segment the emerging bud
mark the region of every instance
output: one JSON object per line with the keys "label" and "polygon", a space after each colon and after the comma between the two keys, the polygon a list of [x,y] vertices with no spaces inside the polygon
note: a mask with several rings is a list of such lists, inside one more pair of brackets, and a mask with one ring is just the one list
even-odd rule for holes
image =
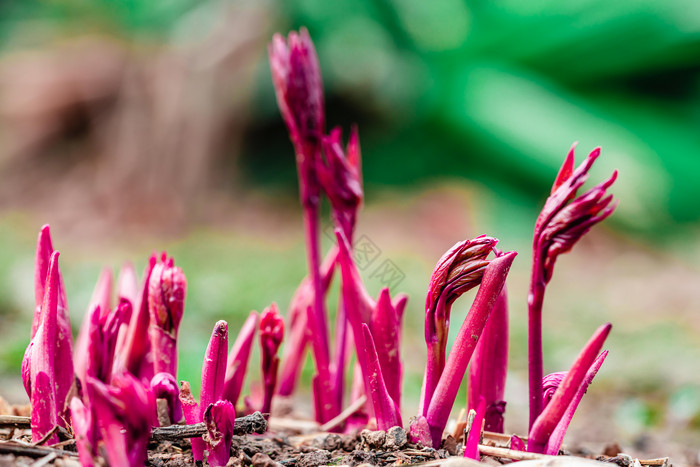
{"label": "emerging bud", "polygon": [[81,400],[76,397],[73,397],[70,404],[73,431],[81,465],[85,467],[91,467],[95,465],[95,459],[100,456],[97,451],[97,444],[99,440],[94,420],[91,413],[85,406]]}
{"label": "emerging bud", "polygon": [[353,126],[346,151],[344,152],[342,146],[340,128],[334,128],[329,136],[323,138],[323,148],[326,158],[326,163],[320,162],[317,168],[319,179],[324,191],[331,203],[334,221],[337,227],[341,228],[348,239],[352,241],[357,214],[363,200],[362,182],[361,177],[359,139],[356,127]]}
{"label": "emerging bud", "polygon": [[429,400],[443,371],[445,364],[447,340],[451,307],[454,301],[465,292],[480,284],[485,270],[490,261],[486,259],[497,243],[497,239],[483,235],[471,240],[465,240],[454,245],[437,263],[430,280],[425,309],[425,338],[428,349],[428,356],[419,412],[423,415],[427,415]]}
{"label": "emerging bud", "polygon": [[598,328],[577,357],[570,370],[566,374],[548,404],[537,418],[528,436],[528,452],[543,453],[551,436],[564,416],[568,408],[576,396],[579,389],[586,379],[587,373],[594,363],[612,327],[609,323]]}
{"label": "emerging bud", "polygon": [[228,349],[228,325],[226,321],[221,320],[216,323],[206,350],[202,368],[201,392],[200,403],[200,411],[202,416],[208,406],[221,399],[223,391],[226,369]]}
{"label": "emerging bud", "polygon": [[[272,77],[278,104],[283,118],[289,130],[292,141],[298,147],[318,145],[325,126],[323,88],[320,67],[314,46],[306,29],[302,28],[299,32],[290,32],[287,42],[280,34],[275,34],[272,41],[268,47],[268,51]],[[305,156],[298,151],[297,156]]]}
{"label": "emerging bud", "polygon": [[207,432],[203,438],[208,448],[208,454],[207,459],[210,466],[215,467],[226,466],[232,454],[230,454],[233,432],[234,434],[235,411],[233,405],[228,401],[221,400],[208,406],[204,414],[204,421],[207,428]]}
{"label": "emerging bud", "polygon": [[250,356],[253,342],[258,325],[258,313],[252,310],[248,318],[240,330],[228,356],[222,399],[228,400],[235,406],[240,395]]}
{"label": "emerging bud", "polygon": [[181,420],[183,416],[182,406],[180,402],[179,395],[180,392],[175,378],[169,373],[162,372],[155,375],[151,381],[150,386],[156,399],[166,399],[168,406],[168,415],[171,423],[175,424]]}
{"label": "emerging bud", "polygon": [[272,396],[273,396],[277,380],[277,373],[279,364],[278,351],[284,336],[284,321],[280,314],[276,304],[272,303],[269,307],[264,310],[261,316],[260,323],[260,332],[261,362],[263,382],[263,401],[261,412],[266,413],[270,412]]}
{"label": "emerging bud", "polygon": [[155,265],[150,276],[148,290],[148,307],[150,318],[149,333],[155,373],[167,372],[176,377],[177,369],[177,335],[180,323],[183,315],[187,283],[185,276],[181,269],[173,265],[173,259],[163,254],[162,262]]}

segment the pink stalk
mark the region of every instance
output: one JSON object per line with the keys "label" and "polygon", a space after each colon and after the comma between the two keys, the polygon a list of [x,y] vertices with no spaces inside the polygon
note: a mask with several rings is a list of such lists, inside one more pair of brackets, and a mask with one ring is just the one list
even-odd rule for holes
{"label": "pink stalk", "polygon": [[[72,370],[72,360],[63,363],[59,358],[59,333],[60,333],[58,321],[59,309],[58,302],[60,283],[58,264],[59,251],[54,251],[51,255],[46,280],[44,298],[41,306],[39,326],[25,353],[22,366],[23,381],[31,402],[31,417],[32,441],[37,442],[50,432],[57,424],[62,413],[59,396],[63,389],[59,391],[57,373],[61,370],[65,371],[65,366],[70,365]],[[58,437],[54,434],[47,441],[48,445],[58,443]]]}
{"label": "pink stalk", "polygon": [[148,302],[150,277],[153,269],[157,261],[155,254],[150,257],[144,273],[142,288],[137,301],[134,305],[134,311],[131,318],[125,340],[123,353],[119,357],[118,367],[120,371],[127,371],[143,380],[144,379],[150,381],[154,374],[153,367],[153,363],[146,358],[150,348],[149,331],[149,323],[150,319]]}
{"label": "pink stalk", "polygon": [[107,456],[110,465],[144,466],[147,459],[147,450],[151,432],[151,427],[157,422],[154,418],[156,412],[153,394],[142,385],[136,378],[129,374],[123,374],[114,376],[112,385],[107,385],[93,378],[88,376],[88,390],[93,417],[96,419]]}
{"label": "pink stalk", "polygon": [[220,400],[208,406],[204,414],[204,421],[207,428],[207,432],[203,438],[208,448],[207,460],[210,466],[215,467],[226,466],[231,456],[230,452],[234,430],[235,412],[233,405],[228,400]]}
{"label": "pink stalk", "polygon": [[531,429],[542,410],[542,386],[543,372],[542,337],[542,308],[546,286],[552,277],[554,265],[559,255],[570,251],[578,240],[594,225],[611,215],[618,203],[612,201],[612,195],[608,195],[606,190],[613,184],[618,172],[614,171],[610,178],[576,198],[577,190],[584,184],[588,177],[588,172],[600,153],[600,148],[594,149],[580,166],[574,170],[574,145],[569,152],[552,187],[551,192],[536,222],[533,241],[533,258],[528,306],[529,385],[530,411],[529,425]]}
{"label": "pink stalk", "polygon": [[247,319],[241,328],[231,350],[228,355],[224,384],[222,394],[222,399],[230,401],[235,407],[241,392],[246,372],[255,335],[257,330],[259,317],[257,312],[251,311]]}
{"label": "pink stalk", "polygon": [[368,379],[369,383],[367,390],[368,398],[372,401],[378,429],[385,431],[394,426],[403,426],[399,409],[395,402],[390,395],[387,389],[372,335],[367,324],[362,324],[363,337],[365,344],[365,353],[366,365],[369,372]]}
{"label": "pink stalk", "polygon": [[271,403],[277,380],[277,373],[279,364],[278,351],[284,336],[284,321],[280,314],[276,304],[272,303],[269,307],[264,310],[261,316],[260,323],[261,371],[263,382],[263,401],[261,409],[261,413],[270,413],[271,407]]}
{"label": "pink stalk", "polygon": [[83,467],[93,467],[95,464],[95,460],[99,455],[97,451],[98,434],[91,413],[79,398],[73,397],[70,404],[72,426],[80,462]]}
{"label": "pink stalk", "polygon": [[[307,317],[307,309],[313,305],[314,297],[313,287],[309,278],[305,277],[297,288],[289,306],[287,327],[288,331],[282,358],[278,389],[278,394],[282,396],[289,396],[294,394],[305,359],[306,346],[308,342],[309,327]],[[334,245],[326,255],[321,266],[322,281],[325,299],[334,274],[338,251]]]}
{"label": "pink stalk", "polygon": [[425,336],[428,352],[419,409],[420,414],[426,416],[431,399],[445,366],[446,349],[448,336],[451,307],[454,301],[465,292],[480,284],[485,269],[489,262],[486,258],[499,240],[491,237],[481,236],[471,240],[465,240],[454,245],[438,262],[431,277],[425,308]]}
{"label": "pink stalk", "polygon": [[296,153],[298,177],[300,182],[300,198],[304,213],[304,225],[309,273],[314,293],[314,300],[309,324],[312,331],[311,340],[317,373],[314,379],[314,391],[316,420],[322,423],[327,421],[339,413],[340,408],[336,402],[330,368],[327,319],[320,266],[320,231],[319,227],[320,205],[320,187],[317,171],[321,148],[321,138],[324,132],[325,122],[321,73],[315,49],[306,29],[301,29],[299,33],[291,32],[287,41],[277,33],[268,48],[271,71],[279,108],[287,126]]}
{"label": "pink stalk", "polygon": [[[90,331],[90,327],[93,322],[92,314],[98,309],[100,314],[97,319],[98,324],[101,320],[103,314],[107,314],[111,309],[112,283],[113,281],[111,268],[105,267],[102,270],[96,284],[85,315],[82,322],[81,327],[76,340],[73,355],[74,360],[75,372],[83,385],[86,383],[85,379],[87,363]],[[101,380],[106,382],[106,380],[100,378]]]}
{"label": "pink stalk", "polygon": [[605,341],[612,327],[609,323],[598,328],[592,337],[585,346],[555,392],[552,398],[535,422],[529,433],[527,447],[529,452],[543,453],[550,437],[562,419],[568,408],[576,396],[584,380],[589,369],[593,364]]}
{"label": "pink stalk", "polygon": [[200,420],[208,406],[221,399],[223,391],[226,369],[228,349],[228,325],[226,321],[221,320],[216,323],[206,350],[202,370],[200,406]]}
{"label": "pink stalk", "polygon": [[163,372],[155,375],[150,383],[150,387],[156,399],[163,399],[167,401],[168,407],[168,415],[172,424],[178,423],[182,419],[183,415],[182,406],[179,399],[179,390],[176,379],[169,373]]}
{"label": "pink stalk", "polygon": [[[190,425],[200,423],[202,420],[199,406],[191,394],[190,384],[186,381],[181,381],[180,385],[181,385],[179,398],[182,405],[183,413],[186,423]],[[195,438],[191,438],[191,443],[193,459],[196,462],[202,462],[204,459],[204,454],[205,444],[201,436]]]}
{"label": "pink stalk", "polygon": [[469,370],[468,399],[468,409],[477,409],[480,399],[484,398],[486,402],[485,430],[499,433],[503,433],[503,415],[506,403],[504,397],[507,372],[508,350],[508,311],[506,286],[504,286],[498,298],[474,353]]}
{"label": "pink stalk", "polygon": [[560,449],[565,435],[571,421],[588,387],[592,382],[607,356],[608,352],[607,350],[601,353],[592,364],[587,373],[583,382],[576,393],[572,401],[567,408],[561,420],[557,425],[549,439],[545,450],[545,454],[554,455],[558,455]]}
{"label": "pink stalk", "polygon": [[[56,395],[56,405],[58,416],[58,424],[63,427],[67,427],[66,421],[69,417],[69,402],[66,397],[73,386],[75,378],[73,366],[73,344],[72,331],[65,292],[65,288],[60,270],[57,269],[58,280],[57,303],[57,317],[58,335],[56,343],[56,359],[62,363],[55,369]],[[36,255],[35,280],[35,311],[32,330],[32,339],[39,325],[42,306],[52,254],[54,251],[51,238],[49,226],[44,224],[38,236]]]}
{"label": "pink stalk", "polygon": [[511,265],[517,253],[509,252],[490,261],[483,273],[483,277],[474,301],[458,334],[432,398],[426,416],[430,428],[434,448],[439,448],[443,431],[448,419],[460,385],[479,338],[483,331],[490,314],[503,287]]}
{"label": "pink stalk", "polygon": [[177,335],[184,311],[187,282],[182,269],[175,267],[172,258],[167,258],[164,252],[162,262],[155,265],[149,278],[148,306],[150,318],[150,323],[148,329],[155,373],[167,372],[175,376],[177,375]]}
{"label": "pink stalk", "polygon": [[476,406],[474,418],[465,443],[465,448],[464,457],[479,461],[481,461],[478,446],[481,439],[482,429],[487,408],[485,399],[482,396]]}
{"label": "pink stalk", "polygon": [[371,327],[372,335],[380,337],[375,340],[379,362],[381,367],[388,393],[398,408],[401,406],[401,388],[403,369],[400,357],[400,333],[401,323],[400,316],[392,303],[388,287],[381,290],[372,314]]}

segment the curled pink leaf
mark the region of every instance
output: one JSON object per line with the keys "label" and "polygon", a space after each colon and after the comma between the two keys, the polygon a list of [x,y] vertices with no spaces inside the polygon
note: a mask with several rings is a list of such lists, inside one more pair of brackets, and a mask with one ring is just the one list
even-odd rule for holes
{"label": "curled pink leaf", "polygon": [[425,312],[425,338],[428,349],[428,355],[424,380],[424,384],[421,395],[419,413],[425,416],[433,393],[445,366],[446,350],[451,308],[454,301],[465,292],[480,284],[485,269],[489,262],[486,258],[498,242],[495,238],[482,235],[472,240],[465,240],[454,245],[438,262],[432,274],[426,299]]}
{"label": "curled pink leaf", "polygon": [[177,423],[182,419],[183,415],[182,406],[180,402],[179,395],[180,392],[175,378],[170,373],[162,372],[154,376],[150,383],[150,387],[156,399],[165,399],[168,404],[168,413],[171,423]]}

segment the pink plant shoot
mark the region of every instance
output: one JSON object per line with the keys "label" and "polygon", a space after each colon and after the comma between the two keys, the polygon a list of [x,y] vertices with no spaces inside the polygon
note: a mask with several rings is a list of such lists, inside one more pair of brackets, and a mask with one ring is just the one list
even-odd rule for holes
{"label": "pink plant shoot", "polygon": [[594,149],[580,166],[574,170],[574,145],[570,150],[554,182],[551,192],[535,224],[533,243],[533,257],[530,288],[528,299],[528,321],[530,422],[530,429],[542,410],[542,390],[543,367],[542,344],[542,308],[546,286],[552,276],[555,262],[559,255],[570,251],[579,239],[593,226],[612,214],[618,204],[606,191],[614,182],[617,176],[617,171],[613,172],[610,178],[577,197],[577,191],[587,180],[589,170],[600,154],[600,148]]}
{"label": "pink plant shoot", "polygon": [[325,131],[325,121],[322,79],[315,49],[305,28],[298,33],[290,32],[287,42],[281,35],[276,34],[268,48],[273,83],[279,108],[289,131],[291,140],[295,148],[301,201],[304,212],[304,227],[306,242],[308,268],[314,295],[313,306],[309,307],[312,318],[307,321],[312,331],[311,341],[316,369],[314,380],[314,403],[316,419],[322,424],[338,414],[340,409],[335,396],[333,379],[331,374],[327,319],[320,265],[320,186],[317,170],[321,155],[321,139]]}
{"label": "pink plant shoot", "polygon": [[378,429],[385,431],[394,426],[403,426],[399,408],[390,395],[385,383],[385,380],[374,343],[373,337],[367,324],[362,323],[362,327],[366,362],[366,367],[368,371],[366,392],[373,405],[376,420]]}
{"label": "pink plant shoot", "polygon": [[230,452],[234,430],[235,414],[235,410],[230,401],[224,400],[220,400],[215,403],[208,406],[204,413],[203,419],[208,432],[204,435],[203,439],[207,446],[207,460],[210,466],[215,467],[226,466],[231,456]]}
{"label": "pink plant shoot", "polygon": [[[196,401],[192,395],[190,385],[187,381],[181,381],[180,386],[180,393],[179,397],[182,407],[185,420],[187,424],[191,425],[200,423],[202,420],[200,408]],[[196,462],[202,462],[204,458],[205,443],[201,436],[195,438],[191,438],[191,444],[193,459]]]}
{"label": "pink plant shoot", "polygon": [[491,237],[481,236],[471,240],[465,240],[454,245],[450,250],[446,252],[438,262],[432,274],[426,299],[425,312],[425,338],[428,350],[426,368],[420,402],[419,413],[425,416],[432,396],[445,366],[446,351],[451,307],[454,301],[465,292],[480,284],[485,269],[489,262],[486,258],[499,240]]}
{"label": "pink plant shoot", "polygon": [[587,374],[597,357],[612,327],[609,323],[598,328],[581,352],[565,376],[547,405],[535,422],[529,433],[527,447],[529,452],[544,453],[547,443],[574,399],[585,380]]}
{"label": "pink plant shoot", "polygon": [[484,270],[482,280],[473,303],[457,336],[428,407],[426,418],[430,427],[433,447],[438,448],[441,442],[443,432],[453,405],[461,382],[466,372],[467,367],[491,312],[504,285],[508,273],[517,253],[513,252],[508,252],[491,260]]}
{"label": "pink plant shoot", "polygon": [[88,376],[87,388],[91,406],[92,416],[96,420],[108,459],[110,465],[144,466],[147,459],[147,450],[151,432],[151,427],[156,423],[155,416],[156,410],[153,395],[143,384],[130,374],[126,373],[114,376],[112,385],[108,385]]}
{"label": "pink plant shoot", "polygon": [[322,188],[331,203],[334,224],[341,229],[348,239],[352,243],[357,214],[363,202],[363,196],[361,168],[361,156],[357,128],[353,126],[346,150],[342,149],[342,130],[338,127],[334,128],[329,135],[323,138],[323,151],[325,155],[326,163],[321,162],[318,167],[318,173]]}
{"label": "pink plant shoot", "polygon": [[503,416],[506,404],[504,396],[507,373],[508,351],[508,319],[507,288],[504,286],[496,302],[475,350],[469,370],[468,399],[468,409],[477,410],[479,402],[482,397],[485,401],[485,430],[499,433],[503,433]]}
{"label": "pink plant shoot", "polygon": [[139,294],[139,290],[138,279],[132,263],[127,261],[123,265],[119,273],[117,284],[117,300],[126,299],[132,303],[132,308],[136,307]]}
{"label": "pink plant shoot", "polygon": [[97,444],[99,440],[96,424],[92,417],[91,413],[79,398],[73,397],[70,404],[71,418],[74,437],[78,452],[80,462],[83,467],[91,467],[95,465],[95,460],[99,455],[97,451]]}
{"label": "pink plant shoot", "polygon": [[475,415],[474,417],[465,442],[465,448],[464,457],[479,461],[480,461],[480,455],[478,447],[482,433],[482,427],[484,423],[487,408],[487,404],[485,399],[481,397],[476,405],[476,409],[472,409]]}
{"label": "pink plant shoot", "polygon": [[[62,363],[55,369],[56,397],[56,405],[58,416],[58,424],[63,427],[67,426],[64,420],[68,417],[69,411],[67,396],[73,385],[75,377],[73,366],[73,343],[72,332],[63,280],[59,267],[56,272],[58,281],[57,300],[57,320],[58,332],[56,345],[56,358]],[[34,338],[41,320],[41,312],[48,280],[51,258],[54,251],[49,226],[45,224],[40,231],[37,242],[35,262],[35,310],[31,337]]]}
{"label": "pink plant shoot", "polygon": [[[22,364],[22,378],[32,406],[31,417],[32,441],[36,442],[40,440],[52,430],[58,423],[62,413],[59,394],[68,391],[58,386],[57,373],[65,370],[65,366],[70,366],[72,371],[72,361],[69,353],[68,362],[64,362],[59,359],[59,326],[58,322],[59,308],[58,302],[59,298],[60,281],[58,267],[59,251],[54,251],[51,255],[44,292],[44,297],[39,315],[40,320],[36,333],[27,348]],[[58,443],[58,437],[54,434],[48,438],[47,445]]]}
{"label": "pink plant shoot", "polygon": [[222,395],[222,399],[230,401],[235,406],[240,396],[255,336],[257,330],[259,317],[257,311],[251,311],[247,319],[241,328],[231,349],[228,355],[225,377]]}
{"label": "pink plant shoot", "polygon": [[[92,324],[101,325],[102,314],[108,314],[111,308],[112,285],[113,281],[112,272],[110,268],[104,267],[101,272],[95,287],[75,343],[73,356],[74,360],[75,373],[80,380],[82,385],[85,385],[86,369],[88,365],[89,345]],[[98,313],[97,317],[93,319],[92,313]]]}
{"label": "pink plant shoot", "polygon": [[134,306],[124,342],[123,352],[119,354],[117,365],[120,371],[127,371],[143,380],[148,381],[154,376],[153,362],[147,356],[150,352],[149,327],[149,285],[152,272],[157,262],[157,258],[154,253],[149,259],[143,277],[143,282],[137,302]]}
{"label": "pink plant shoot", "polygon": [[152,354],[155,373],[167,372],[175,376],[177,375],[177,336],[179,327],[184,311],[187,282],[184,274],[180,268],[175,266],[172,258],[168,258],[164,253],[161,262],[155,265],[149,279],[148,307],[150,316],[149,333]]}
{"label": "pink plant shoot", "polygon": [[565,435],[573,416],[577,409],[579,404],[586,392],[588,387],[592,382],[608,354],[607,349],[599,355],[593,363],[586,374],[585,378],[575,395],[572,401],[567,408],[561,420],[557,425],[549,439],[545,450],[545,454],[554,455],[558,454]]}
{"label": "pink plant shoot", "polygon": [[208,345],[206,350],[202,368],[200,407],[200,418],[198,422],[202,421],[201,417],[208,406],[221,399],[223,392],[228,352],[228,325],[226,321],[220,320],[215,325]]}
{"label": "pink plant shoot", "polygon": [[270,412],[272,398],[274,393],[277,380],[277,373],[279,365],[278,351],[284,336],[284,321],[280,314],[276,304],[272,303],[269,307],[264,310],[261,316],[259,327],[260,329],[261,364],[263,383],[263,401],[261,409],[262,414]]}
{"label": "pink plant shoot", "polygon": [[397,407],[401,406],[403,368],[400,357],[401,339],[400,335],[402,312],[406,304],[405,295],[400,297],[396,306],[392,303],[389,288],[383,288],[380,292],[379,296],[371,316],[371,334],[379,337],[373,341],[376,345],[378,360],[381,368],[388,393]]}
{"label": "pink plant shoot", "polygon": [[174,376],[166,372],[161,372],[154,376],[150,383],[150,387],[156,399],[164,399],[168,405],[168,415],[171,423],[178,423],[183,417],[182,406],[179,399],[179,389]]}

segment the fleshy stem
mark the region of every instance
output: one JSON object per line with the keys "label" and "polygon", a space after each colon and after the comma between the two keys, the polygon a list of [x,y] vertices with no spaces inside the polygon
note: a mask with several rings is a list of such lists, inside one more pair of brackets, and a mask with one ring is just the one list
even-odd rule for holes
{"label": "fleshy stem", "polygon": [[589,369],[593,364],[612,327],[609,323],[598,328],[581,352],[557,389],[552,398],[535,422],[529,434],[527,447],[529,452],[543,453],[550,437],[561,420],[582,384]]}

